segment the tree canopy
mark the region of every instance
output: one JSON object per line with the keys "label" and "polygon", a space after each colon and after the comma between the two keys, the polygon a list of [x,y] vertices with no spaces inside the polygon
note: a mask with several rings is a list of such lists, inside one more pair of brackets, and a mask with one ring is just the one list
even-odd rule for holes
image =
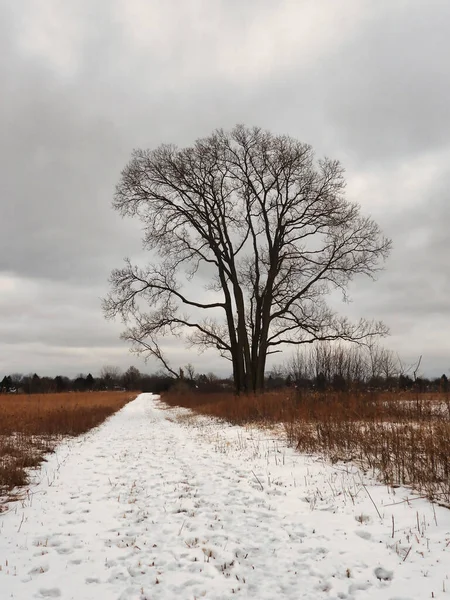
{"label": "tree canopy", "polygon": [[150,251],[153,261],[146,266],[135,265],[127,258],[123,267],[112,271],[110,295],[103,301],[106,317],[121,316],[126,326],[123,336],[136,351],[149,353],[160,360],[169,371],[176,373],[161,350],[161,337],[168,335],[183,336],[189,343],[202,349],[212,348],[231,361],[235,387],[238,392],[259,390],[263,387],[267,355],[287,347],[327,340],[363,341],[387,332],[382,323],[362,319],[354,323],[336,313],[326,302],[326,295],[336,288],[346,295],[349,284],[356,274],[373,277],[389,253],[391,242],[383,236],[377,224],[361,214],[359,205],[346,199],[344,173],[339,161],[326,158],[316,161],[312,147],[287,136],[274,135],[261,129],[238,126],[228,133],[220,129],[186,149],[164,144],[154,150],[135,150],[123,172],[115,193],[114,206],[122,216],[138,217],[143,224],[145,248]]}

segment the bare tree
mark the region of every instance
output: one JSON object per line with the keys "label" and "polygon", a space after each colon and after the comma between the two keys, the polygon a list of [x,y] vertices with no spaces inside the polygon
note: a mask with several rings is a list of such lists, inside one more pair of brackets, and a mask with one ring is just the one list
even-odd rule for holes
{"label": "bare tree", "polygon": [[195,378],[195,370],[194,366],[190,363],[188,363],[185,367],[186,376],[188,380],[193,381]]}
{"label": "bare tree", "polygon": [[[214,348],[231,362],[237,392],[263,389],[266,357],[288,346],[327,340],[362,341],[387,332],[383,323],[360,320],[355,323],[337,315],[325,302],[325,295],[333,289],[340,289],[345,297],[349,282],[358,274],[373,276],[389,253],[390,241],[382,236],[379,227],[372,219],[362,216],[358,205],[345,199],[343,169],[337,161],[326,158],[315,162],[312,148],[286,136],[275,136],[260,129],[238,126],[228,133],[221,130],[185,149],[164,145],[154,150],[136,150],[117,187],[114,206],[124,216],[136,216],[143,222],[145,247],[161,258],[143,269],[126,260],[125,267],[112,271],[110,296],[103,302],[106,317],[121,316],[127,327],[123,337],[131,342],[133,349],[155,355],[173,372],[160,350],[159,339],[168,334],[183,336],[201,349]],[[204,280],[206,274],[211,276],[203,299],[198,291],[189,295],[189,281]]]}
{"label": "bare tree", "polygon": [[100,372],[100,377],[104,382],[104,383],[108,389],[113,387],[113,386],[118,384],[122,373],[120,368],[116,366],[109,365],[105,365]]}
{"label": "bare tree", "polygon": [[381,377],[382,373],[382,357],[384,349],[378,344],[376,340],[370,340],[367,345],[368,357],[368,369],[372,380],[376,380],[377,378]]}
{"label": "bare tree", "polygon": [[417,362],[414,366],[413,376],[415,382],[417,379],[417,373],[419,369],[421,363],[422,357],[422,355],[421,354]]}
{"label": "bare tree", "polygon": [[387,383],[391,379],[399,376],[400,369],[397,358],[394,352],[387,349],[383,349],[380,356],[379,364],[381,372]]}
{"label": "bare tree", "polygon": [[138,390],[141,378],[141,374],[139,370],[134,366],[130,366],[125,372],[122,377],[122,381],[124,386],[127,390]]}
{"label": "bare tree", "polygon": [[368,354],[368,368],[370,372],[370,376],[374,380],[382,378],[387,382],[391,378],[399,376],[403,372],[403,367],[398,357],[392,351],[382,347],[375,341],[372,340],[367,346]]}
{"label": "bare tree", "polygon": [[366,379],[367,375],[367,362],[363,353],[361,350],[361,347],[352,347],[349,353],[349,378],[353,383],[357,384],[361,383]]}
{"label": "bare tree", "polygon": [[285,362],[285,374],[295,381],[316,379],[319,375],[324,377],[328,383],[335,377],[343,378],[348,385],[357,384],[364,382],[368,373],[366,356],[367,352],[367,346],[324,342],[320,342],[312,346],[304,346],[296,349],[295,353]]}
{"label": "bare tree", "polygon": [[286,376],[293,380],[295,382],[300,382],[303,380],[313,379],[314,375],[311,369],[310,353],[306,353],[303,348],[296,348],[296,350],[285,362],[284,369]]}

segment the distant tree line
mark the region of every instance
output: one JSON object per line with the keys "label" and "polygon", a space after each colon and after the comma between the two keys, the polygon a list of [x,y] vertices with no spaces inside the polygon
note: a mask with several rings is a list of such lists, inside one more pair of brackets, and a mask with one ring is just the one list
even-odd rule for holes
{"label": "distant tree line", "polygon": [[228,389],[232,390],[231,380],[227,379],[221,380],[212,373],[204,374],[196,374],[192,365],[187,365],[184,370],[180,369],[178,377],[162,372],[147,374],[141,373],[136,367],[131,366],[123,373],[119,368],[112,366],[103,367],[98,378],[90,374],[80,374],[73,378],[60,375],[54,377],[40,376],[36,373],[25,375],[18,373],[6,375],[0,381],[0,393],[7,394],[21,393],[32,394],[71,392],[118,391],[137,391],[159,393],[169,390],[173,386],[185,386],[207,392]]}
{"label": "distant tree line", "polygon": [[31,394],[73,392],[81,392],[121,390],[140,391],[144,389],[157,388],[159,392],[170,385],[170,378],[162,374],[147,375],[143,374],[134,366],[129,367],[125,372],[114,366],[105,366],[98,377],[94,377],[91,373],[85,374],[81,373],[75,377],[71,378],[61,375],[54,377],[40,376],[36,373],[25,375],[18,373],[6,375],[0,381],[0,393],[20,393]]}
{"label": "distant tree line", "polygon": [[[265,386],[267,390],[288,387],[306,390],[327,391],[369,390],[404,391],[412,390],[420,392],[435,391],[450,392],[447,375],[430,379],[419,375],[421,356],[415,363],[407,365],[393,352],[373,343],[362,345],[349,345],[324,342],[300,349],[283,364],[272,368],[265,376]],[[159,372],[151,374],[143,374],[133,365],[123,372],[115,366],[104,366],[98,377],[82,374],[72,378],[59,375],[55,377],[40,376],[36,373],[27,375],[16,373],[4,376],[0,381],[0,393],[22,393],[26,394],[120,390],[160,393],[172,389],[179,391],[195,390],[199,393],[234,392],[233,378],[219,378],[213,372],[197,373],[192,364],[187,364],[177,372]]]}

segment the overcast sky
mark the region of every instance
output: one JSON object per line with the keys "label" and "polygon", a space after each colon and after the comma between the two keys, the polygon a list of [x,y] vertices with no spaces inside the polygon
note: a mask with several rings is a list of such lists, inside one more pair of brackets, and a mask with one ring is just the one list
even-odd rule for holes
{"label": "overcast sky", "polygon": [[[348,197],[360,203],[364,213],[372,215],[393,240],[394,250],[377,282],[359,280],[351,287],[352,304],[342,308],[346,314],[384,320],[392,334],[383,344],[398,353],[407,364],[423,353],[422,372],[428,376],[450,371],[450,79],[450,2],[446,0],[202,0],[0,0],[0,375],[13,372],[74,375],[81,372],[97,374],[104,364],[153,371],[157,366],[132,356],[120,338],[121,324],[104,321],[99,299],[107,294],[109,272],[125,258],[142,256],[139,224],[121,219],[110,206],[115,186],[133,148],[152,148],[164,142],[186,145],[220,127],[229,128],[240,122],[287,134],[311,144],[319,154],[339,159],[347,169]],[[210,353],[201,357],[178,341],[169,345],[170,357],[175,367],[191,362],[200,370],[228,374],[228,365]]]}

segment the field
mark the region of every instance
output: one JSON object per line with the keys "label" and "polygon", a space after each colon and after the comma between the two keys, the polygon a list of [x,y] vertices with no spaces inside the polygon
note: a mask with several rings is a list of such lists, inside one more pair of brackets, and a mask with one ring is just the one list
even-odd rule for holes
{"label": "field", "polygon": [[130,392],[98,392],[94,393],[70,393],[39,395],[0,395],[0,495],[8,493],[17,486],[27,485],[27,468],[38,466],[45,454],[51,451],[62,436],[77,436],[95,427],[126,404],[137,395]]}
{"label": "field", "polygon": [[392,486],[408,485],[425,497],[446,506],[450,506],[450,397],[446,394],[386,393],[363,393],[301,392],[291,389],[247,397],[235,397],[229,394],[166,393],[163,398],[169,405],[189,408],[200,414],[214,416],[236,424],[253,424],[281,429],[290,444],[300,452],[323,455],[333,462],[342,461],[355,463],[372,472],[384,482]]}
{"label": "field", "polygon": [[[448,482],[445,478],[448,445],[436,428],[449,422],[445,397],[418,397],[298,394],[292,389],[249,398],[196,393],[165,397],[172,404],[191,404],[196,412],[169,405],[153,394],[141,394],[101,426],[79,439],[65,438],[54,447],[38,477],[33,471],[19,501],[7,501],[2,505],[0,545],[0,588],[4,598],[77,598],[92,600],[103,598],[169,600],[173,598],[318,599],[363,597],[371,600],[449,598],[450,510],[425,499],[432,496],[445,505]],[[381,484],[377,478],[415,477],[416,489],[423,485],[423,494],[416,494],[408,487]],[[380,451],[382,447],[390,448],[393,473],[383,472]],[[46,437],[41,433],[34,439],[60,440],[52,418],[48,418]],[[74,424],[71,414],[66,415],[66,433],[74,434],[94,423]],[[417,465],[430,465],[434,459],[432,477],[417,479]],[[29,406],[22,404],[16,415],[24,429]],[[48,408],[62,407],[56,396],[40,398]],[[97,397],[85,398],[85,410],[99,403]],[[58,431],[65,418],[57,411]],[[399,455],[391,436],[397,432]],[[412,441],[403,433],[419,432]],[[76,405],[76,393],[65,400]],[[223,415],[242,426],[226,423]],[[439,443],[446,455],[438,456]],[[416,470],[410,473],[412,456]],[[353,463],[373,468],[362,469]]]}
{"label": "field", "polygon": [[[338,461],[353,462],[372,472],[389,485],[408,485],[425,497],[450,507],[450,397],[445,394],[328,392],[319,393],[288,388],[247,397],[236,397],[228,393],[206,394],[190,391],[165,393],[163,400],[171,406],[183,406],[197,413],[220,418],[235,424],[250,424],[273,428],[300,452],[323,455],[333,463]],[[38,395],[0,395],[0,492],[4,494],[28,482],[27,469],[38,465],[46,453],[51,451],[62,436],[75,436],[90,430],[126,404],[135,394],[128,392],[99,392]]]}

